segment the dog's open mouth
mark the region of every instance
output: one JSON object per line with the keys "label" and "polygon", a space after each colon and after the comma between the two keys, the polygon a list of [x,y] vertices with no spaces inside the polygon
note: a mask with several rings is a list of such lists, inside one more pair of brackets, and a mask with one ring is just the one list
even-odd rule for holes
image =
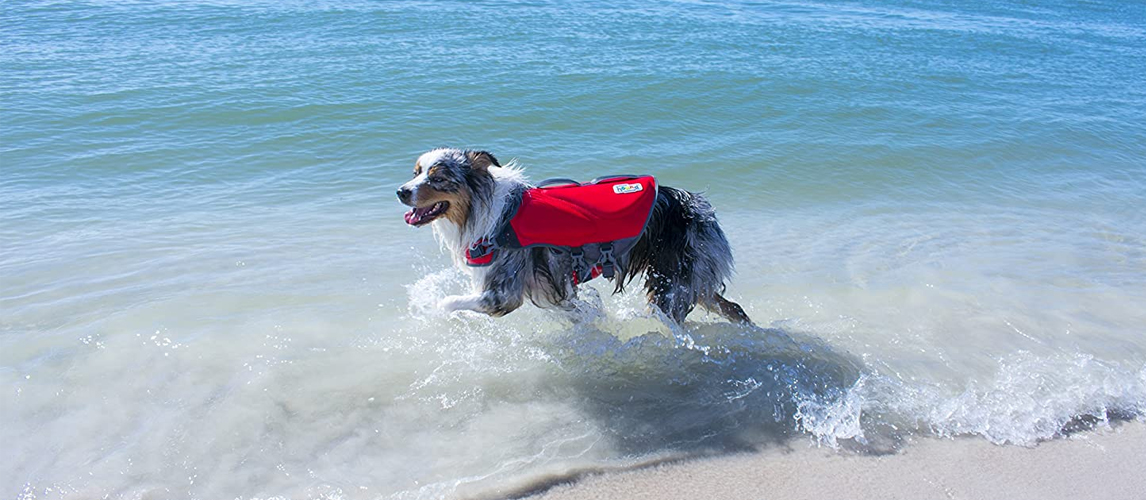
{"label": "dog's open mouth", "polygon": [[421,208],[413,208],[405,214],[405,221],[409,224],[415,226],[419,226],[430,222],[446,212],[450,204],[445,201],[440,201],[430,206]]}

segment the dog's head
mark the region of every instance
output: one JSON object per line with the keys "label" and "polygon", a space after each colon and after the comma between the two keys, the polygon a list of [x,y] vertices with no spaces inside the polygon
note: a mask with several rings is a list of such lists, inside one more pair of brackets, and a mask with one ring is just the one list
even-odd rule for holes
{"label": "dog's head", "polygon": [[443,217],[461,227],[465,227],[474,198],[483,195],[483,187],[492,183],[492,177],[488,168],[501,166],[493,155],[485,151],[462,150],[451,148],[438,148],[425,153],[419,157],[414,166],[413,178],[398,189],[397,196],[401,202],[413,208],[405,214],[406,223],[415,226],[421,226]]}

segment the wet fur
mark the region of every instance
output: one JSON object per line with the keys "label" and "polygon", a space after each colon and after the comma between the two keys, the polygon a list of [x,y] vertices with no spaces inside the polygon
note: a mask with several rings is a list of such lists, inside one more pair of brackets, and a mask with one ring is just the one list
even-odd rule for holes
{"label": "wet fur", "polygon": [[[489,152],[440,148],[423,154],[416,163],[413,179],[399,190],[400,200],[413,207],[428,207],[440,201],[449,201],[449,209],[430,223],[439,241],[458,266],[471,271],[474,288],[472,295],[447,297],[441,305],[447,310],[472,310],[496,316],[505,315],[521,306],[526,299],[538,306],[570,310],[575,308],[577,289],[572,280],[572,257],[566,252],[549,248],[501,249],[491,265],[484,267],[470,267],[465,264],[465,250],[474,242],[493,234],[516,210],[515,203],[530,186],[520,169],[513,162],[503,167]],[[699,304],[736,322],[750,323],[750,319],[739,305],[721,296],[733,272],[733,262],[730,247],[710,204],[698,194],[661,185],[649,224],[614,279],[615,292],[621,292],[639,275],[644,275],[644,286],[649,303],[679,324]]]}

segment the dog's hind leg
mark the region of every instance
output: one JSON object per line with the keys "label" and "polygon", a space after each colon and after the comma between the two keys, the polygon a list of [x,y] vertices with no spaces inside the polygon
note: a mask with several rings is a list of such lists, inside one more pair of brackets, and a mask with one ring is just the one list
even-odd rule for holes
{"label": "dog's hind leg", "polygon": [[666,280],[655,273],[646,278],[647,296],[650,304],[654,306],[678,324],[683,324],[685,318],[693,309],[697,302],[695,294],[689,287],[680,283],[683,278],[677,278],[677,282]]}
{"label": "dog's hind leg", "polygon": [[717,292],[702,302],[705,308],[722,315],[731,321],[750,325],[754,324],[740,305],[725,298]]}
{"label": "dog's hind leg", "polygon": [[652,216],[643,236],[634,247],[626,274],[631,275],[642,270],[645,274],[645,287],[649,303],[657,308],[679,324],[698,303],[734,322],[751,323],[742,307],[720,296],[733,273],[733,260],[730,246],[716,219],[715,211],[704,197],[698,194],[661,186]]}

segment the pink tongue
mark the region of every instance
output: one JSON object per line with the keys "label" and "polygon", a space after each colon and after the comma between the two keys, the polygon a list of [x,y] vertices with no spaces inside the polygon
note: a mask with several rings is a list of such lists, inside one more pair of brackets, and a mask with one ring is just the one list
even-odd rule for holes
{"label": "pink tongue", "polygon": [[415,225],[421,223],[426,213],[430,211],[433,207],[432,205],[431,207],[419,208],[414,208],[407,212],[404,216],[406,222],[411,225]]}

